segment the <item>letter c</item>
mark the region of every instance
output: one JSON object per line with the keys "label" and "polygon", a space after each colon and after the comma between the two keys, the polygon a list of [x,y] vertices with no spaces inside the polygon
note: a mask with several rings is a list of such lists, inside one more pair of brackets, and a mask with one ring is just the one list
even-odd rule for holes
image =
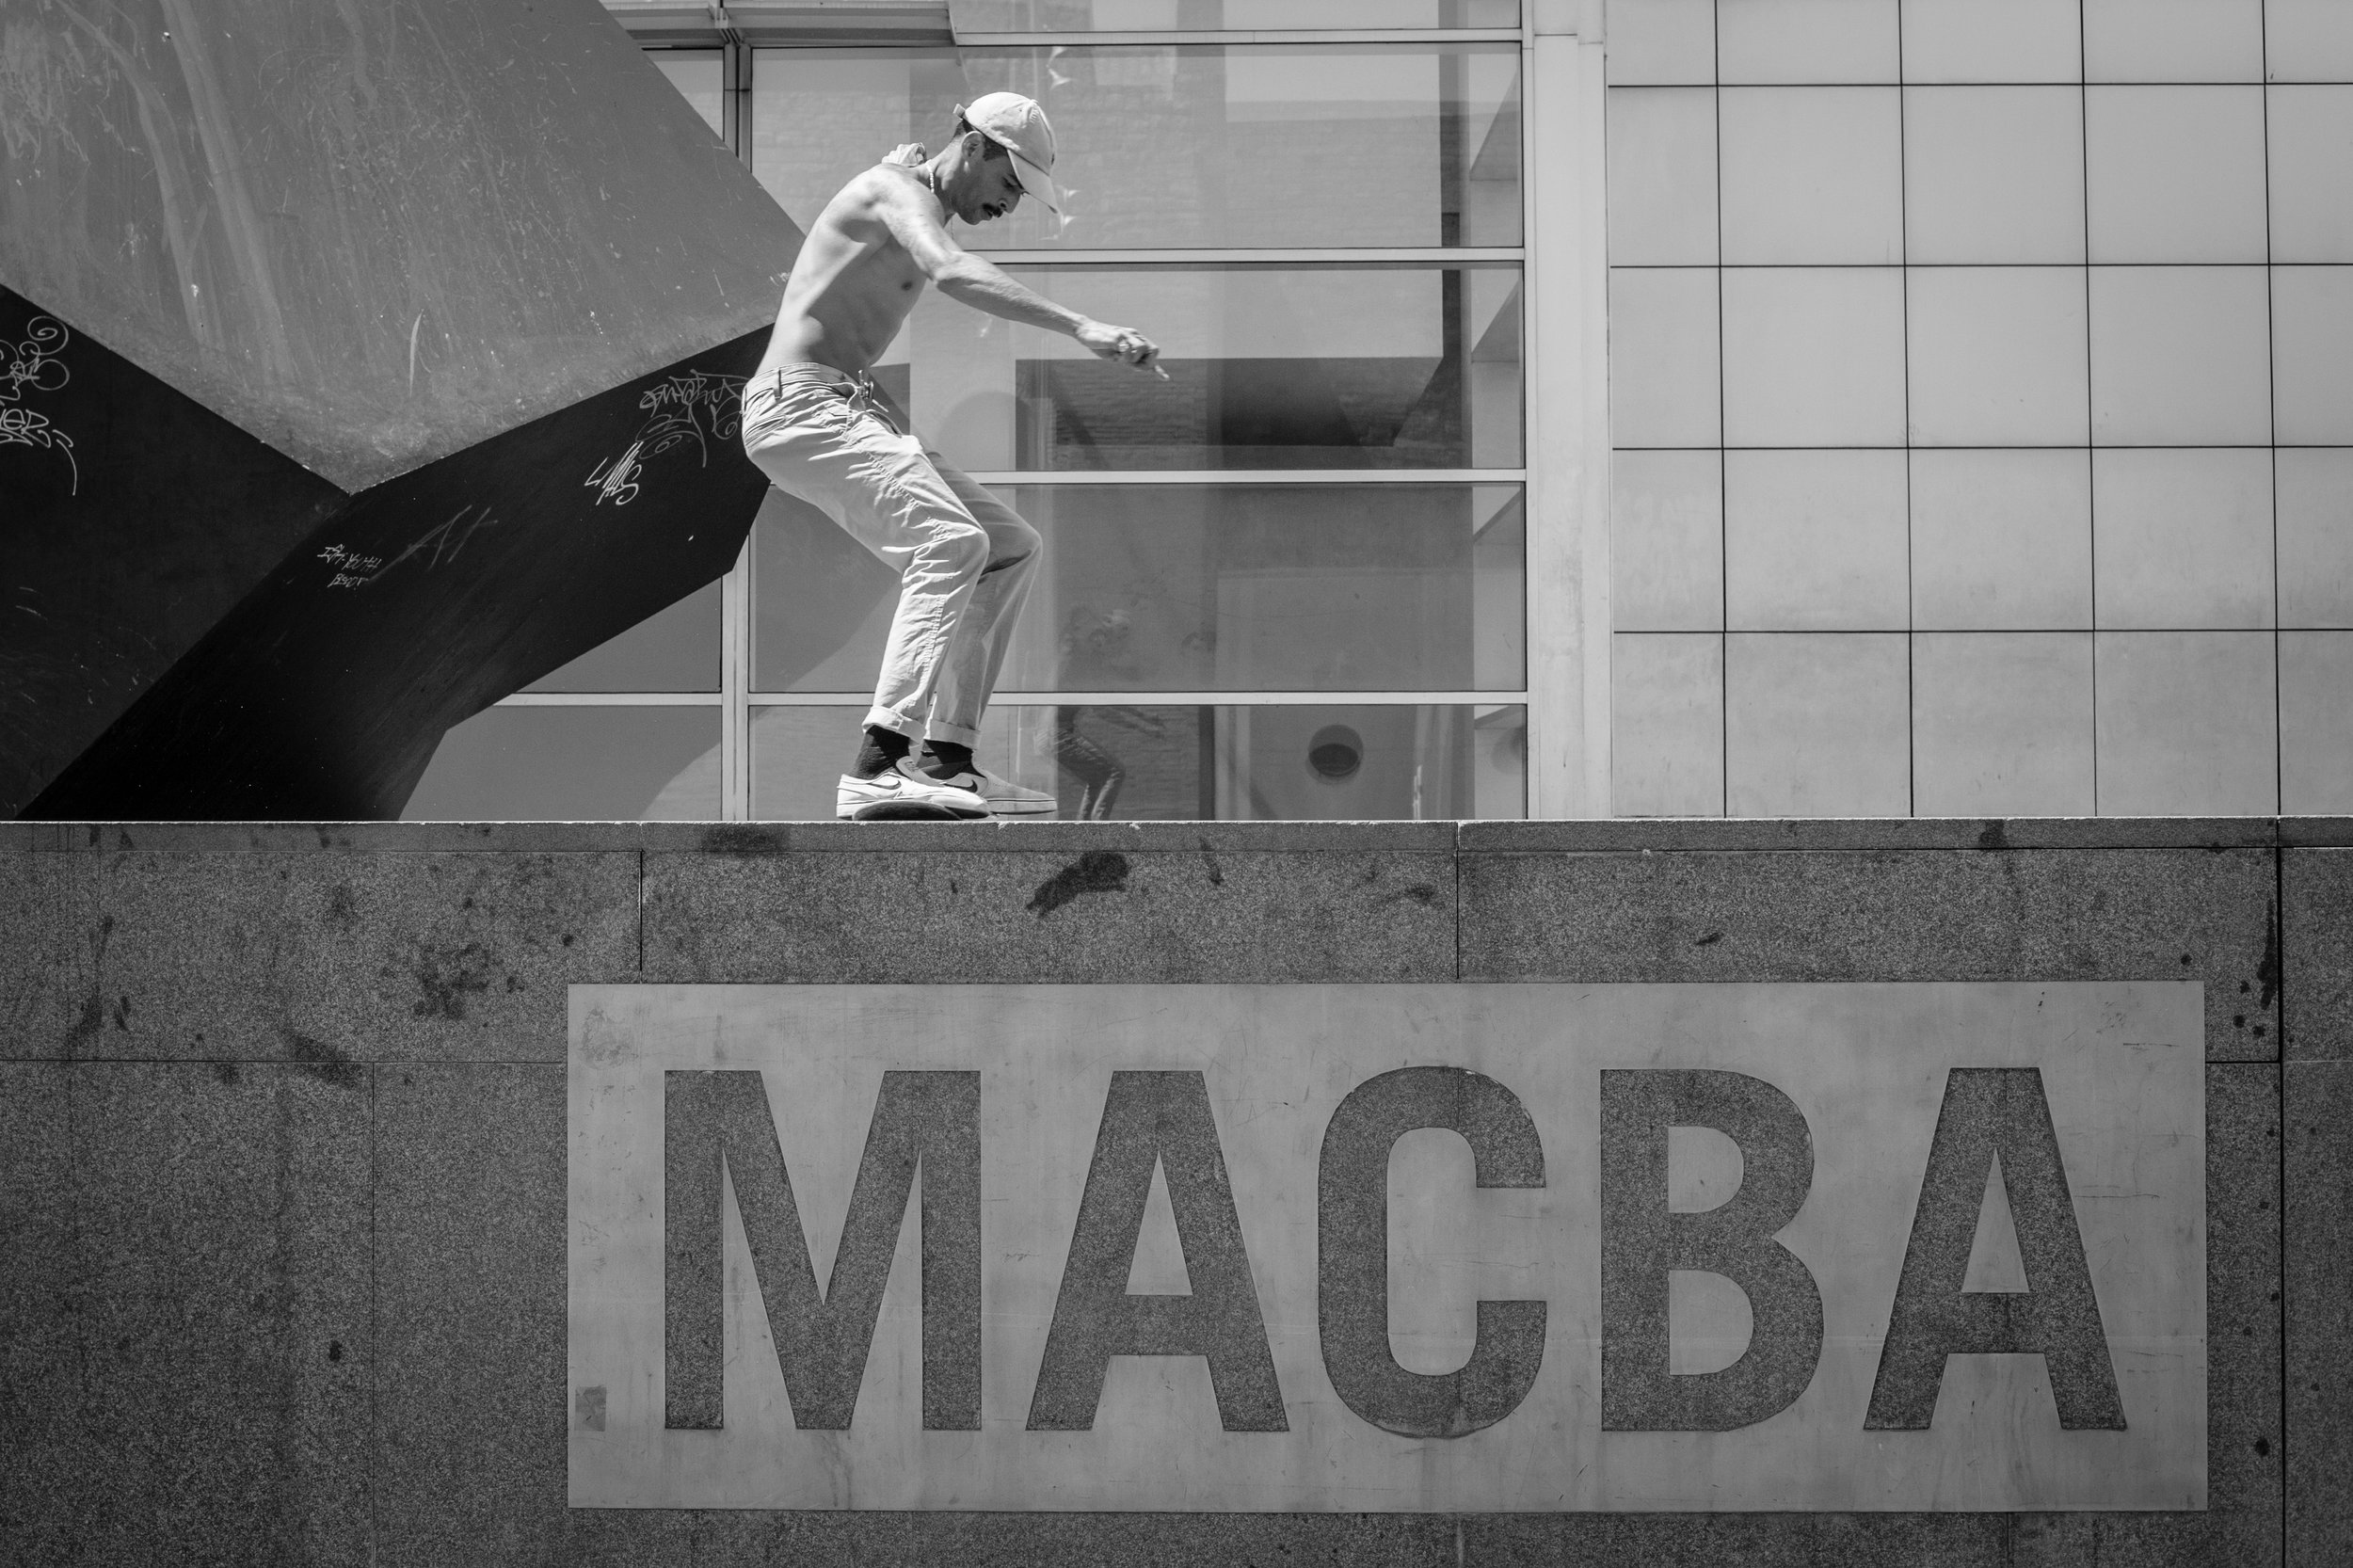
{"label": "letter c", "polygon": [[1473,1152],[1476,1186],[1482,1189],[1545,1187],[1544,1150],[1534,1124],[1516,1096],[1492,1079],[1460,1068],[1423,1065],[1382,1074],[1355,1087],[1336,1110],[1323,1138],[1319,1173],[1319,1320],[1323,1361],[1335,1391],[1353,1412],[1382,1430],[1414,1437],[1459,1437],[1495,1424],[1510,1415],[1529,1393],[1542,1362],[1548,1306],[1542,1301],[1479,1301],[1474,1349],[1464,1368],[1435,1376],[1409,1371],[1396,1361],[1388,1336],[1387,1256],[1387,1170],[1393,1145],[1403,1133],[1430,1127],[1456,1131]]}

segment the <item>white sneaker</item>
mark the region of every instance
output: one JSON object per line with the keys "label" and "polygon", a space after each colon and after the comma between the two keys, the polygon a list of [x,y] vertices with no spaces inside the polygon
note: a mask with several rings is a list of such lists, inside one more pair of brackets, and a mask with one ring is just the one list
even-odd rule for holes
{"label": "white sneaker", "polygon": [[1058,798],[1050,793],[1026,788],[975,765],[970,765],[959,772],[944,776],[933,776],[936,781],[976,793],[984,798],[993,814],[1000,816],[1050,814],[1058,808]]}
{"label": "white sneaker", "polygon": [[845,821],[983,819],[990,814],[989,805],[978,792],[922,775],[911,756],[902,758],[872,779],[844,775],[838,780],[837,817]]}

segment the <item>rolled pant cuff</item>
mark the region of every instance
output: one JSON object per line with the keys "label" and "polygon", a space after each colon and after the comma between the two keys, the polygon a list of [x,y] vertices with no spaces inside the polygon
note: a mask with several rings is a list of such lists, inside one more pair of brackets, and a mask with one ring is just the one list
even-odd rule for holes
{"label": "rolled pant cuff", "polygon": [[886,729],[912,740],[923,738],[924,722],[920,717],[909,718],[889,708],[878,705],[872,708],[862,721],[862,727]]}
{"label": "rolled pant cuff", "polygon": [[974,728],[947,724],[935,719],[928,722],[925,728],[924,739],[930,742],[943,742],[964,745],[968,749],[977,747],[980,732]]}

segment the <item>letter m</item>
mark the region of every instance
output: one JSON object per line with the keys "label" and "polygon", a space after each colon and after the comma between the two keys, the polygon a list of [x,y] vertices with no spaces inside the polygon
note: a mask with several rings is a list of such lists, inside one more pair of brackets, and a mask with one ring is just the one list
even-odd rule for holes
{"label": "letter m", "polygon": [[804,1430],[849,1428],[911,1190],[921,1169],[922,1426],[930,1431],[980,1429],[980,1190],[978,1073],[960,1071],[890,1071],[884,1074],[828,1284],[821,1296],[763,1081],[757,1070],[665,1072],[664,1334],[666,1428],[719,1429],[723,1424],[724,1194],[732,1188],[796,1426]]}

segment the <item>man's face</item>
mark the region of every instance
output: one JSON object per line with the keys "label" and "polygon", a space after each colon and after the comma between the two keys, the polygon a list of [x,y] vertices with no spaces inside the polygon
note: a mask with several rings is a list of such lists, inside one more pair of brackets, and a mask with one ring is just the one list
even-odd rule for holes
{"label": "man's face", "polygon": [[977,224],[1008,215],[1016,209],[1023,193],[1010,155],[979,132],[971,132],[964,138],[960,166],[948,190],[955,215],[968,224]]}

